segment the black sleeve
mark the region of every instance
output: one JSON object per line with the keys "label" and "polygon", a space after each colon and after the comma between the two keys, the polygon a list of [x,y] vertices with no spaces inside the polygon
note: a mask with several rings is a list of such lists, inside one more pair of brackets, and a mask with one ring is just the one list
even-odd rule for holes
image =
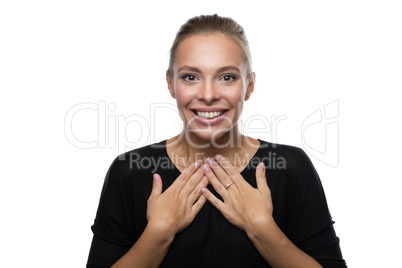
{"label": "black sleeve", "polygon": [[94,224],[91,228],[94,234],[88,258],[87,267],[110,267],[131,248],[133,242],[129,237],[127,226],[128,222],[127,217],[128,202],[126,197],[127,193],[127,180],[124,174],[122,164],[117,157],[111,165],[106,175]]}
{"label": "black sleeve", "polygon": [[319,177],[310,159],[302,149],[297,149],[296,158],[293,163],[294,181],[292,189],[293,193],[292,215],[289,216],[291,224],[291,239],[296,246],[312,257],[324,267],[347,267],[342,255],[339,244],[339,238],[337,237],[333,226],[334,222],[331,217],[322,185]]}

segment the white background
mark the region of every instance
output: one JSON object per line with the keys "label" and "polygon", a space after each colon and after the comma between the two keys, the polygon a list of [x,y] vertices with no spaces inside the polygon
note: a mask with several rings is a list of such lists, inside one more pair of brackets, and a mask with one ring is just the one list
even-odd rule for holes
{"label": "white background", "polygon": [[[243,120],[257,113],[269,119],[273,116],[287,116],[277,126],[275,133],[249,134],[268,141],[299,146],[308,152],[322,180],[344,256],[350,267],[395,267],[400,262],[401,242],[400,212],[401,202],[400,187],[401,115],[400,100],[402,65],[402,10],[399,1],[269,1],[233,1],[166,1],[142,3],[131,1],[2,1],[0,5],[1,173],[0,198],[1,214],[0,229],[1,265],[5,267],[84,267],[92,238],[90,227],[94,219],[105,174],[111,162],[123,150],[114,144],[131,141],[131,145],[139,147],[168,138],[178,133],[181,121],[174,112],[159,113],[153,120],[156,130],[152,133],[138,123],[128,123],[124,119],[131,115],[141,116],[151,125],[150,103],[176,104],[167,91],[165,81],[169,48],[180,25],[192,16],[216,13],[234,18],[245,28],[250,44],[257,80],[255,91],[245,106]],[[77,138],[83,141],[99,140],[98,146],[89,150],[78,147],[65,136],[65,118],[71,108],[80,103],[104,104],[114,106],[116,110],[106,112],[109,119],[98,130],[98,109],[77,113],[71,127]],[[326,121],[309,128],[302,143],[303,122],[314,112],[333,102],[340,107],[330,106],[339,114],[325,132]],[[325,150],[325,143],[329,149],[319,156],[311,148]],[[123,124],[117,127],[111,123],[123,118]]]}

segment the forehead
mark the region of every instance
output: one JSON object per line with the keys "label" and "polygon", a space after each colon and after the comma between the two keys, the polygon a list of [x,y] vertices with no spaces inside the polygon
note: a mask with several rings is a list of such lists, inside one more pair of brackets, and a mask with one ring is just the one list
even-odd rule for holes
{"label": "forehead", "polygon": [[201,34],[188,37],[181,42],[177,49],[174,65],[174,69],[177,69],[184,65],[196,66],[200,68],[217,68],[230,65],[238,67],[240,69],[244,69],[244,59],[242,50],[235,40],[222,34]]}

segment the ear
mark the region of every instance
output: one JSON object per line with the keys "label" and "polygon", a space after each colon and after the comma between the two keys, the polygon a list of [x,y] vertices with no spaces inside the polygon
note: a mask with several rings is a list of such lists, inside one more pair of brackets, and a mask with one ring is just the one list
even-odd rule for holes
{"label": "ear", "polygon": [[245,101],[247,101],[250,97],[251,94],[254,90],[255,81],[256,77],[254,72],[253,71],[252,76],[247,86],[247,91],[245,97]]}
{"label": "ear", "polygon": [[175,95],[173,83],[173,77],[172,79],[169,75],[169,73],[170,72],[166,71],[166,79],[168,88],[171,95],[175,100]]}

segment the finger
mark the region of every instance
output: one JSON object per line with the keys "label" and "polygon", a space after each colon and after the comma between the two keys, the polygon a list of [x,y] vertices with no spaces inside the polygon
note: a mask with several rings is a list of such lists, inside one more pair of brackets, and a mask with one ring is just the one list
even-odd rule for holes
{"label": "finger", "polygon": [[214,159],[208,158],[206,161],[215,175],[221,183],[225,186],[233,182],[226,172],[225,172],[219,164]]}
{"label": "finger", "polygon": [[225,204],[219,199],[212,194],[208,189],[204,187],[201,191],[203,195],[208,201],[222,213],[225,207]]}
{"label": "finger", "polygon": [[192,191],[188,199],[188,204],[189,206],[193,206],[197,199],[198,200],[201,194],[201,189],[207,186],[209,182],[208,178],[204,175],[203,176],[201,180],[198,184],[196,188]]}
{"label": "finger", "polygon": [[196,203],[192,206],[191,211],[192,218],[194,219],[196,215],[197,215],[204,205],[206,201],[206,200],[205,196],[201,195],[203,196],[200,196]]}
{"label": "finger", "polygon": [[188,180],[199,168],[201,165],[199,161],[196,161],[186,168],[176,179],[170,187],[175,188],[177,188],[180,192]]}
{"label": "finger", "polygon": [[154,173],[153,176],[153,185],[150,197],[154,198],[160,195],[162,191],[162,181],[160,175],[156,173]]}
{"label": "finger", "polygon": [[256,170],[256,178],[257,188],[262,192],[269,192],[269,188],[267,182],[265,170],[265,164],[262,162],[258,164]]}
{"label": "finger", "polygon": [[189,195],[192,193],[197,186],[201,180],[204,174],[204,172],[202,169],[198,169],[187,181],[179,193],[179,195],[185,198],[186,199],[188,199]]}
{"label": "finger", "polygon": [[217,155],[217,159],[219,164],[223,170],[237,187],[240,190],[238,191],[242,191],[247,184],[249,187],[249,183],[245,184],[246,182],[239,172],[232,166],[228,159],[220,155]]}
{"label": "finger", "polygon": [[209,180],[216,191],[223,199],[225,201],[229,199],[229,194],[227,190],[226,192],[226,187],[221,183],[212,171],[208,164],[204,164],[202,170],[203,168],[204,172],[208,179]]}

